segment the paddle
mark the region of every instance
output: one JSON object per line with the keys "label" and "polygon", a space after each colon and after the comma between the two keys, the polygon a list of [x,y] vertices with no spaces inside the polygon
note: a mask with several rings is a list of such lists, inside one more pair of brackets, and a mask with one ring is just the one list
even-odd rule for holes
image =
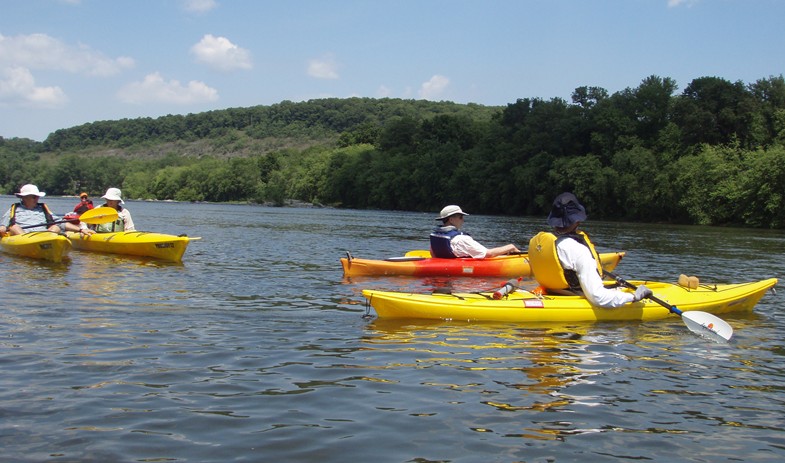
{"label": "paddle", "polygon": [[[686,326],[693,332],[717,341],[729,341],[733,334],[733,329],[728,323],[716,316],[707,312],[693,311],[683,312],[676,307],[652,295],[648,298],[666,308],[671,312],[681,316]],[[604,271],[606,275],[612,278],[622,285],[635,290],[637,286],[608,271]]]}
{"label": "paddle", "polygon": [[[91,225],[108,223],[117,220],[118,216],[118,212],[114,208],[108,207],[100,207],[84,212],[79,218],[80,221]],[[64,220],[59,220],[49,223],[44,223],[33,225],[24,226],[20,228],[26,229],[45,226],[46,227],[56,224],[68,222],[74,219],[62,219]]]}

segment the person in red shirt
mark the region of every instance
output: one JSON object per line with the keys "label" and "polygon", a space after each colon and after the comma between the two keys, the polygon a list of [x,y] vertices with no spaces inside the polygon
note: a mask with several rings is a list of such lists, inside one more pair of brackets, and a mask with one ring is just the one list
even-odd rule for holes
{"label": "person in red shirt", "polygon": [[85,191],[80,194],[80,202],[74,208],[73,212],[74,212],[80,215],[89,210],[94,209],[93,201],[89,199],[88,195]]}

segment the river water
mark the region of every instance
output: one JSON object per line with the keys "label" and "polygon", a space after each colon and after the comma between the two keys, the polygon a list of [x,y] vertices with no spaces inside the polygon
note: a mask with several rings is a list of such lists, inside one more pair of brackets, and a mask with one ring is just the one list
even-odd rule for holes
{"label": "river water", "polygon": [[[738,461],[771,462],[785,459],[785,319],[782,294],[767,293],[751,315],[722,315],[736,331],[730,344],[718,344],[692,334],[677,317],[658,322],[549,325],[367,320],[362,288],[426,291],[447,283],[460,290],[488,289],[502,281],[462,279],[343,278],[339,260],[348,250],[356,257],[385,258],[428,247],[427,236],[436,214],[156,202],[126,202],[138,229],[203,237],[191,243],[181,265],[73,251],[67,263],[47,264],[0,254],[2,269],[0,337],[0,460],[11,462],[623,462],[635,461],[702,462]],[[785,232],[587,221],[585,227],[601,251],[624,250],[628,253],[616,272],[627,278],[675,281],[680,273],[699,276],[702,282],[737,282],[784,276]],[[486,245],[524,244],[543,225],[543,219],[470,215],[464,227]],[[75,198],[46,198],[54,212],[71,210]],[[3,195],[0,205],[4,211],[15,198]]]}

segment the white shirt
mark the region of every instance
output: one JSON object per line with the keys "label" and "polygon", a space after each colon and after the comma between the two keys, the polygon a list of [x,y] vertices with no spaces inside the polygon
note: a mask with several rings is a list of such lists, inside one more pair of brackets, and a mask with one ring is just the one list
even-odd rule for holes
{"label": "white shirt", "polygon": [[597,271],[597,264],[589,248],[571,238],[558,240],[556,247],[559,259],[564,269],[576,271],[582,291],[592,305],[607,308],[618,307],[633,301],[634,294],[614,288],[610,289],[605,287],[601,278]]}
{"label": "white shirt", "polygon": [[[124,231],[135,231],[135,227],[130,213],[127,208],[122,208],[122,210],[118,212],[118,217],[123,219],[124,226],[123,230],[114,230],[115,232]],[[91,228],[101,233],[111,232],[113,229],[115,224],[111,222],[107,224],[94,225]],[[100,207],[109,207],[111,206],[104,205]]]}
{"label": "white shirt", "polygon": [[470,236],[468,235],[456,235],[450,242],[451,248],[454,254],[459,257],[485,258],[488,249],[479,243]]}
{"label": "white shirt", "polygon": [[129,211],[123,207],[123,211],[119,211],[118,215],[123,218],[124,222],[124,231],[135,231],[135,227]]}

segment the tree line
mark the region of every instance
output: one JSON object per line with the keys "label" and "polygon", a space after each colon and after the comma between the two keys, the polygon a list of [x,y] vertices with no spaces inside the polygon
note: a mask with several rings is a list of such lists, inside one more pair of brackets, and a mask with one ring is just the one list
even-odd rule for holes
{"label": "tree line", "polygon": [[21,139],[0,139],[0,189],[11,194],[23,183],[34,182],[53,194],[72,194],[87,188],[94,195],[109,186],[121,187],[128,198],[170,199],[186,201],[246,201],[281,204],[291,199],[346,208],[435,211],[452,202],[479,214],[544,215],[554,196],[563,191],[572,191],[583,201],[593,218],[656,222],[785,228],[785,80],[782,76],[765,78],[749,84],[712,77],[695,78],[680,93],[674,80],[650,75],[636,87],[611,94],[599,87],[577,87],[569,100],[525,98],[501,107],[410,100],[357,98],[316,100],[159,118],[98,122],[54,132],[42,143]]}

